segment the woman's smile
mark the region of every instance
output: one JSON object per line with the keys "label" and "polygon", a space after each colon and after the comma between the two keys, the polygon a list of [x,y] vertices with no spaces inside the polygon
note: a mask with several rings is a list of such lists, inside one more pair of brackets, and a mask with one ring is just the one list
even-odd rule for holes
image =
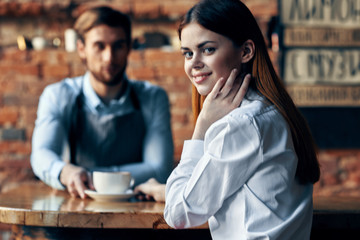
{"label": "woman's smile", "polygon": [[209,73],[198,73],[193,75],[193,80],[196,84],[200,84],[206,80],[211,74],[211,72],[207,72]]}

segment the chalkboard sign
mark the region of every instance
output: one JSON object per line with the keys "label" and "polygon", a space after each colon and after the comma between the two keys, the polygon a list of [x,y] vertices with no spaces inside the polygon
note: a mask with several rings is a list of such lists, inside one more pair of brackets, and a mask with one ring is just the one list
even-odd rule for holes
{"label": "chalkboard sign", "polygon": [[295,103],[308,121],[316,142],[320,148],[360,148],[360,90],[360,0],[279,0],[279,7],[280,19],[282,60],[281,69],[282,78]]}

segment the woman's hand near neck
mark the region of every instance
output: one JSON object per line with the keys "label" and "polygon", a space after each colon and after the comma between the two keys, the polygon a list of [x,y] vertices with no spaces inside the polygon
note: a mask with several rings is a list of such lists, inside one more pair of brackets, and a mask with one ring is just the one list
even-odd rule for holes
{"label": "woman's hand near neck", "polygon": [[203,140],[205,136],[207,129],[216,121],[220,119],[238,107],[239,107],[247,91],[251,78],[250,74],[246,75],[243,81],[235,81],[237,75],[237,71],[233,70],[226,82],[224,78],[222,78],[217,82],[212,90],[208,95],[205,100],[201,111],[198,117],[193,134],[192,139],[196,139]]}

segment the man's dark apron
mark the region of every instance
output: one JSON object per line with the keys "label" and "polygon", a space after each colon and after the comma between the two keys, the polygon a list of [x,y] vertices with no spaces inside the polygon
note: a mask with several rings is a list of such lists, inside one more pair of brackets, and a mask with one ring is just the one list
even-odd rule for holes
{"label": "man's dark apron", "polygon": [[72,113],[72,122],[70,128],[69,138],[70,146],[70,159],[71,163],[81,166],[89,170],[93,168],[120,165],[142,161],[142,152],[145,133],[145,125],[139,101],[134,90],[129,85],[130,89],[130,97],[136,110],[123,116],[101,117],[84,110],[84,97],[82,89],[76,98]]}

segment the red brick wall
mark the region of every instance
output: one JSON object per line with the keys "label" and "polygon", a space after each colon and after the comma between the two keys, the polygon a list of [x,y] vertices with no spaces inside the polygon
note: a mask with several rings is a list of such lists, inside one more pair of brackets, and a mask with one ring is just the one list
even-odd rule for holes
{"label": "red brick wall", "polygon": [[[19,0],[8,2],[0,2],[0,190],[4,191],[20,182],[34,179],[29,162],[29,158],[31,151],[31,139],[36,113],[39,96],[46,85],[60,80],[65,77],[81,75],[85,70],[76,53],[66,53],[63,44],[58,48],[49,47],[41,51],[28,50],[24,51],[17,50],[16,37],[20,35],[30,38],[40,34],[50,41],[57,37],[63,40],[63,33],[65,29],[72,26],[74,18],[82,7],[71,9],[70,3],[77,4],[84,2],[96,5],[99,1],[60,1],[50,0],[44,1]],[[175,145],[175,160],[179,159],[184,139],[191,137],[193,124],[191,114],[191,86],[183,71],[183,59],[177,46],[171,50],[165,49],[157,49],[135,50],[131,53],[127,72],[130,78],[150,81],[161,86],[168,92],[171,104],[172,128]],[[167,34],[176,46],[176,33],[177,19],[197,0],[113,0],[107,2],[130,14],[134,21],[133,31],[135,38],[148,31],[157,31]],[[343,195],[360,195],[360,149],[349,150],[321,150],[319,156],[322,167],[322,174],[321,179],[315,186],[315,194],[324,195],[338,194]],[[246,2],[256,17],[264,33],[267,31],[267,24],[271,17],[277,15],[277,0],[247,0]],[[278,69],[278,55],[270,51],[274,63]]]}

